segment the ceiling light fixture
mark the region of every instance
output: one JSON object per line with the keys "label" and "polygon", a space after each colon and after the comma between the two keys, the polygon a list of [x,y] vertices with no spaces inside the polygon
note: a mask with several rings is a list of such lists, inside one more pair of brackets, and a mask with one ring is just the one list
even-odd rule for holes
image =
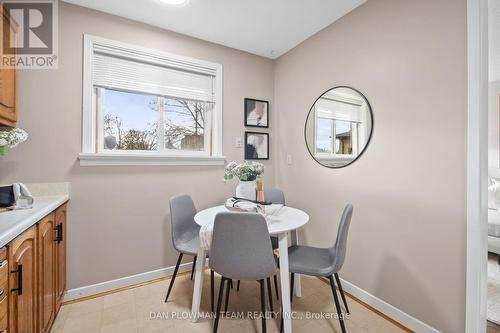
{"label": "ceiling light fixture", "polygon": [[168,5],[182,5],[186,3],[188,1],[186,0],[160,0],[160,2],[161,2]]}

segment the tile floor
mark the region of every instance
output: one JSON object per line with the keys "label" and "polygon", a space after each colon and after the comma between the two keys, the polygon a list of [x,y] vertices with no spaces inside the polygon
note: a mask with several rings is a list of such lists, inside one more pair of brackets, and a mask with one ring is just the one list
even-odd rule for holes
{"label": "tile floor", "polygon": [[[174,314],[178,317],[189,314],[192,294],[192,283],[187,273],[177,277],[168,303],[163,302],[169,283],[168,279],[147,285],[88,300],[62,306],[50,333],[99,333],[179,332],[179,333],[212,332],[212,320],[208,318],[201,319],[196,324],[187,319],[171,318]],[[328,285],[316,278],[304,277],[302,281],[302,298],[294,298],[292,308],[298,316],[306,317],[308,311],[318,316],[322,313],[331,314],[335,313],[331,291]],[[348,304],[352,313],[346,320],[347,331],[364,333],[373,332],[381,333],[404,332],[400,328],[348,297]],[[259,311],[260,303],[258,282],[242,281],[240,291],[232,290],[229,305],[229,311],[236,311],[245,313]],[[293,320],[293,332],[341,332],[337,319],[317,319],[306,318]],[[222,318],[219,325],[219,333],[236,332],[240,333],[253,332],[260,332],[260,320],[247,318],[241,319]],[[207,273],[205,280],[204,291],[202,302],[202,311],[210,312],[209,277]],[[279,319],[268,319],[267,324],[268,332],[279,332]],[[151,319],[158,314],[169,316],[168,319]],[[216,276],[216,294],[218,289],[219,280]],[[274,298],[275,311],[278,301]]]}

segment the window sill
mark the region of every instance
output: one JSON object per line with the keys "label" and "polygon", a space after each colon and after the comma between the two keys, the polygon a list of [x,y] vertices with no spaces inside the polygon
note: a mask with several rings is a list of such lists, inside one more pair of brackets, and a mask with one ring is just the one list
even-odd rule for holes
{"label": "window sill", "polygon": [[351,160],[355,159],[355,156],[353,155],[338,155],[334,156],[330,155],[314,155],[315,159],[320,160],[339,160],[337,161]]}
{"label": "window sill", "polygon": [[195,165],[207,165],[205,166],[221,165],[225,165],[225,156],[205,156],[183,155],[174,156],[172,155],[153,155],[126,153],[122,154],[96,153],[79,153],[80,166],[132,166],[155,165],[182,165],[186,166]]}

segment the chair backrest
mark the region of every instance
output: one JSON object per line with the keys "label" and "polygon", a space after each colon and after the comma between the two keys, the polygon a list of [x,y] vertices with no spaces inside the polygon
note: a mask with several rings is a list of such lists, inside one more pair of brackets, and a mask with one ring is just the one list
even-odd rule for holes
{"label": "chair backrest", "polygon": [[209,264],[210,268],[225,277],[233,279],[250,280],[259,280],[274,275],[277,269],[271,245],[270,237],[265,218],[261,215],[256,213],[222,212],[217,214],[215,218],[209,260]]}
{"label": "chair backrest", "polygon": [[191,239],[199,233],[199,227],[193,219],[197,212],[192,199],[189,195],[179,195],[171,198],[170,201],[171,225],[172,240],[174,247],[178,251],[178,245]]}
{"label": "chair backrest", "polygon": [[353,207],[351,203],[345,206],[339,225],[335,244],[329,250],[332,255],[334,259],[333,267],[335,272],[339,271],[342,267],[345,260],[347,245],[347,240],[348,232],[353,211]]}
{"label": "chair backrest", "polygon": [[268,201],[272,202],[274,204],[280,204],[285,205],[285,200],[284,193],[280,189],[274,188],[265,188],[264,191],[265,200]]}

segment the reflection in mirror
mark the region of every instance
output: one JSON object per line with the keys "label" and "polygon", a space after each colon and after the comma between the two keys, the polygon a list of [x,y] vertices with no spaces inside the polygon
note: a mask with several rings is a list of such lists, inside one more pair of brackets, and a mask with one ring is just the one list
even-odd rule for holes
{"label": "reflection in mirror", "polygon": [[319,163],[327,167],[336,168],[343,167],[353,162],[362,154],[370,139],[373,125],[372,113],[368,102],[362,94],[350,87],[336,87],[328,91],[318,98],[310,110],[306,121],[305,136],[307,146],[312,157]]}

